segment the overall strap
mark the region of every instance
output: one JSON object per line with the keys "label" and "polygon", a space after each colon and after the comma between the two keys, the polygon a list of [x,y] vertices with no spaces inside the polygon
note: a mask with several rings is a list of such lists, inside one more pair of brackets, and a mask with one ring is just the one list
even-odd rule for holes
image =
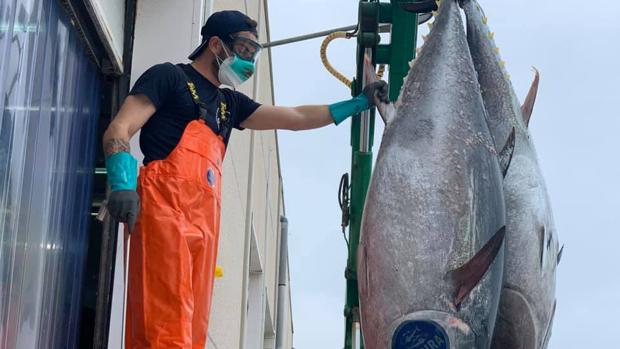
{"label": "overall strap", "polygon": [[[195,107],[196,112],[199,118],[207,124],[208,111],[207,106],[204,102],[201,101],[196,89],[195,84],[191,80],[183,68],[178,65],[176,66],[185,78],[187,88]],[[225,115],[222,117],[219,115],[215,115],[218,130],[217,134],[223,138],[226,138],[231,130],[230,125],[230,118]],[[217,89],[218,98],[217,103],[220,103],[225,100],[223,93],[222,93],[218,87]],[[217,111],[220,108],[216,108],[216,114],[218,114]]]}

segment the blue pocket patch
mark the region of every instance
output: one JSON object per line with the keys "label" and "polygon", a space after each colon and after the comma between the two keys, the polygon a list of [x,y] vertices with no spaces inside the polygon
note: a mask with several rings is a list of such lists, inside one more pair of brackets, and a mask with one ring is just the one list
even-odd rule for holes
{"label": "blue pocket patch", "polygon": [[392,339],[392,349],[447,349],[450,347],[448,337],[444,330],[436,323],[432,321],[409,320],[403,323],[396,329]]}
{"label": "blue pocket patch", "polygon": [[214,187],[216,181],[215,176],[213,171],[210,167],[207,172],[207,178],[208,184],[212,187]]}

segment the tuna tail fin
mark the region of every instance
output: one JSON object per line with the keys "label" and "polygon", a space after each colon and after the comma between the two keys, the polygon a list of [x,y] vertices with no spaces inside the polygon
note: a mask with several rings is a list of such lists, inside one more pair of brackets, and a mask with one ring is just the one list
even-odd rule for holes
{"label": "tuna tail fin", "polygon": [[[393,103],[387,103],[377,102],[377,109],[384,122],[386,125],[392,121],[395,116],[396,111]],[[366,54],[364,57],[364,80],[366,84],[369,84],[378,81],[374,66],[373,66],[369,57]]]}
{"label": "tuna tail fin", "polygon": [[532,67],[534,71],[535,75],[523,105],[521,107],[521,111],[526,127],[529,126],[529,123],[537,95],[539,84],[540,75],[538,70],[534,67]]}
{"label": "tuna tail fin", "polygon": [[480,249],[476,255],[463,265],[457,269],[453,270],[449,274],[455,285],[455,292],[453,301],[454,305],[458,308],[462,302],[473,289],[480,281],[498,254],[502,246],[505,235],[505,225]]}
{"label": "tuna tail fin", "polygon": [[556,261],[556,265],[560,265],[559,264],[561,260],[562,255],[564,247],[564,245],[563,244],[561,248],[560,249],[560,250],[557,255]]}
{"label": "tuna tail fin", "polygon": [[505,177],[510,166],[510,165],[514,151],[515,146],[515,142],[516,132],[514,127],[512,130],[504,146],[498,155],[499,159],[500,167],[504,178]]}
{"label": "tuna tail fin", "polygon": [[366,54],[364,57],[364,82],[365,84],[369,84],[374,82],[378,80],[377,79],[375,68],[372,64],[370,57]]}

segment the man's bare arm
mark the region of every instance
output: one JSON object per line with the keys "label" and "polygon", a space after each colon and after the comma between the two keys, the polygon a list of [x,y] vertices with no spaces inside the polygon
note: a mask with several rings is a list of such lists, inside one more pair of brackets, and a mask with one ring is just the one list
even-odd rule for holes
{"label": "man's bare arm", "polygon": [[241,127],[257,130],[284,129],[297,131],[318,128],[334,123],[327,105],[314,105],[294,107],[281,107],[266,105],[262,105],[247,119],[241,123]]}
{"label": "man's bare arm", "polygon": [[338,125],[352,115],[356,115],[380,103],[389,103],[387,82],[382,81],[376,81],[364,87],[362,93],[352,99],[339,102],[329,105],[314,105],[294,107],[279,107],[266,105],[262,105],[243,122],[241,123],[241,127],[259,130],[275,129],[304,130],[318,128],[328,125],[332,123]]}
{"label": "man's bare arm", "polygon": [[153,114],[157,110],[146,95],[138,94],[140,95],[131,95],[126,98],[115,118],[113,118],[103,136],[103,145],[104,153],[106,157],[122,151],[129,152],[130,148],[129,141],[132,136],[140,129]]}

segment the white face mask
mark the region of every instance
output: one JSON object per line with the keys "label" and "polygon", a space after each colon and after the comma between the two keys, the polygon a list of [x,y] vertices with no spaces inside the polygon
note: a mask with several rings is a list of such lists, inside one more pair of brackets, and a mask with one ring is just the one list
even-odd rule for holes
{"label": "white face mask", "polygon": [[216,60],[219,66],[218,78],[221,83],[235,88],[244,82],[248,80],[255,70],[254,62],[249,61],[239,58],[236,54],[230,55],[224,45],[222,45],[228,57],[222,61],[216,54]]}

